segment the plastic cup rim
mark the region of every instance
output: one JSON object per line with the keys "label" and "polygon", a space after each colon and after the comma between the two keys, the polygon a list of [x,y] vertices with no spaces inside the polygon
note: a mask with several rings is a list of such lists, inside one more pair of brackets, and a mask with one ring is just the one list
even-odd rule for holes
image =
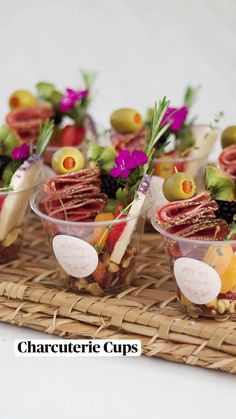
{"label": "plastic cup rim", "polygon": [[[110,225],[115,225],[128,222],[132,220],[136,219],[151,207],[152,203],[152,193],[149,189],[144,204],[141,210],[137,215],[129,216],[123,218],[111,220],[103,221],[72,221],[62,220],[55,218],[43,213],[38,207],[36,202],[37,196],[41,193],[46,193],[42,190],[37,190],[31,198],[30,203],[31,208],[35,214],[39,216],[40,218],[52,223],[66,226],[75,227],[81,226],[82,227],[99,227]],[[149,202],[146,200],[149,199]]]}
{"label": "plastic cup rim", "polygon": [[21,193],[32,190],[32,189],[36,188],[41,185],[45,178],[42,171],[41,170],[40,177],[34,184],[29,187],[20,189],[13,190],[9,189],[1,190],[0,193],[0,197],[12,195],[17,195],[15,194]]}
{"label": "plastic cup rim", "polygon": [[195,162],[203,159],[207,159],[209,152],[205,153],[200,156],[196,157],[192,156],[184,157],[162,158],[155,158],[154,160],[154,164],[157,163],[176,163]]}
{"label": "plastic cup rim", "polygon": [[[168,162],[166,163],[174,162],[178,163],[179,162],[192,162],[200,160],[204,158],[207,158],[211,152],[207,151],[207,152],[195,157],[194,156],[182,157],[165,158],[165,159],[160,158],[156,158],[154,159],[154,163],[159,162],[157,163],[162,162],[160,163]],[[206,124],[202,124],[198,123],[200,124],[193,124],[193,127],[205,128],[209,127],[209,129],[212,131],[216,131],[219,135],[220,130],[219,128],[215,128],[213,129],[208,126],[210,125]]]}

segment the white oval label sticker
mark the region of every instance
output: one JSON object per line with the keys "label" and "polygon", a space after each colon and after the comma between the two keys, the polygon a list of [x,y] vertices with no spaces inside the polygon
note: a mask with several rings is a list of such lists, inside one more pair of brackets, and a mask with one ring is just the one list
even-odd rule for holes
{"label": "white oval label sticker", "polygon": [[87,242],[79,238],[67,235],[58,235],[53,238],[52,246],[53,244],[53,250],[56,258],[59,263],[65,271],[65,272],[74,277],[78,278],[87,276],[91,274],[96,270],[98,263],[98,255],[94,247]]}
{"label": "white oval label sticker", "polygon": [[180,289],[183,293],[185,297],[195,304],[206,304],[212,301],[217,297],[220,292],[221,286],[221,282],[220,278],[218,274],[212,267],[201,261],[190,258],[184,257],[176,260],[174,266],[174,272],[177,283]]}

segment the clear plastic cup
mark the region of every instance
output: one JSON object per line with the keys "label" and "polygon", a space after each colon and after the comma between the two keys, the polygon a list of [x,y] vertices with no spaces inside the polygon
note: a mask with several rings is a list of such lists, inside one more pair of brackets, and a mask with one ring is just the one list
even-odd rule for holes
{"label": "clear plastic cup", "polygon": [[221,317],[236,316],[236,240],[219,241],[207,240],[197,240],[178,237],[165,231],[154,218],[152,223],[157,232],[161,234],[164,240],[164,244],[165,250],[170,259],[170,264],[173,278],[176,284],[177,290],[177,298],[182,309],[192,317],[204,316],[216,318]]}
{"label": "clear plastic cup", "polygon": [[148,194],[141,211],[138,216],[126,217],[111,221],[87,222],[73,222],[65,220],[60,220],[49,216],[45,213],[43,202],[46,196],[44,190],[39,190],[33,196],[31,202],[31,209],[40,217],[47,235],[52,253],[56,260],[61,279],[64,279],[64,286],[74,292],[85,292],[95,295],[101,295],[109,293],[116,293],[131,285],[135,275],[135,262],[139,249],[140,239],[142,234],[147,211],[151,204],[151,195]]}
{"label": "clear plastic cup", "polygon": [[208,153],[197,157],[191,155],[184,157],[177,157],[166,154],[159,158],[156,158],[154,162],[154,175],[163,178],[161,179],[166,179],[177,171],[180,172],[185,172],[189,174],[194,177],[197,182],[201,179],[208,156]]}
{"label": "clear plastic cup", "polygon": [[169,153],[165,154],[159,158],[155,159],[154,168],[154,174],[164,179],[168,178],[168,177],[174,173],[176,169],[180,172],[186,172],[195,178],[199,176],[199,172],[204,166],[207,159],[209,155],[212,151],[216,141],[219,135],[219,130],[214,128],[209,127],[209,125],[203,124],[196,124],[191,126],[191,131],[192,135],[195,140],[195,147],[187,153],[188,154],[184,157],[177,155],[176,151]]}
{"label": "clear plastic cup", "polygon": [[0,264],[6,263],[17,258],[22,244],[25,225],[25,219],[29,206],[30,197],[35,190],[43,181],[43,177],[42,173],[38,182],[37,182],[29,188],[13,191],[4,191],[0,192]]}
{"label": "clear plastic cup", "polygon": [[210,128],[207,124],[196,124],[191,127],[193,136],[195,139],[196,147],[192,150],[184,157],[177,156],[177,152],[167,153],[154,160],[154,170],[152,184],[152,192],[154,197],[153,202],[153,206],[147,217],[151,218],[156,207],[163,205],[167,202],[163,194],[162,189],[163,181],[176,172],[186,172],[194,178],[197,188],[197,192],[204,190],[204,185],[205,167],[209,156],[212,151],[219,134],[219,130]]}

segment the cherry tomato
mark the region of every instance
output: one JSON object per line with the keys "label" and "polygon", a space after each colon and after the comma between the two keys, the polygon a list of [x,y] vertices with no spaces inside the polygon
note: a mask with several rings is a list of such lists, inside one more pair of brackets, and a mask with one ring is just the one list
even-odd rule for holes
{"label": "cherry tomato", "polygon": [[85,136],[85,129],[83,126],[77,125],[67,125],[62,129],[60,137],[60,145],[63,146],[76,146],[82,143],[83,140]]}

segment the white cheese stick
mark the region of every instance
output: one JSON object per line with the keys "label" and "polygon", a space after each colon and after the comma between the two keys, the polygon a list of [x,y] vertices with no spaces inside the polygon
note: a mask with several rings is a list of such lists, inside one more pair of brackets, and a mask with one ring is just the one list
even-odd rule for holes
{"label": "white cheese stick", "polygon": [[129,212],[128,217],[135,217],[129,221],[128,221],[121,235],[116,243],[111,256],[111,261],[119,265],[121,261],[129,244],[139,216],[139,214],[143,206],[148,191],[150,187],[151,176],[145,174],[140,183],[137,193],[137,197],[134,199]]}

